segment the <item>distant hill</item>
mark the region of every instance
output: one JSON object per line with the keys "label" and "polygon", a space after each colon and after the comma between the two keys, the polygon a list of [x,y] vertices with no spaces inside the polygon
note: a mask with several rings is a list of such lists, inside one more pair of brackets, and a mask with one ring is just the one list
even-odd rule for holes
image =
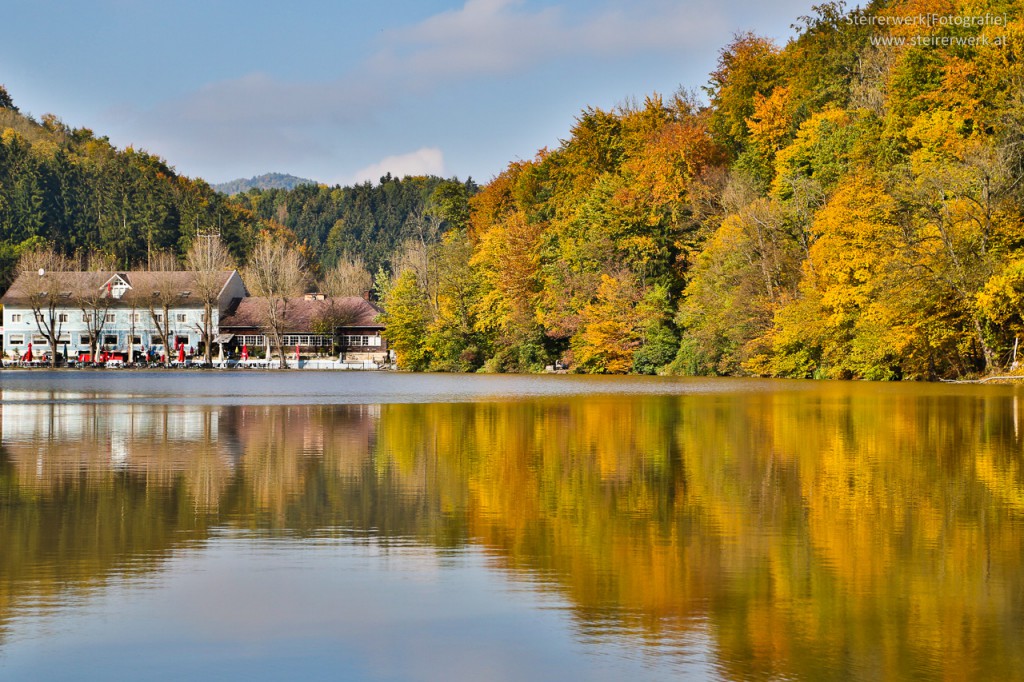
{"label": "distant hill", "polygon": [[282,189],[289,190],[301,185],[317,185],[317,181],[280,173],[268,173],[248,179],[238,179],[223,183],[212,185],[214,190],[223,194],[232,195],[245,192],[251,189]]}

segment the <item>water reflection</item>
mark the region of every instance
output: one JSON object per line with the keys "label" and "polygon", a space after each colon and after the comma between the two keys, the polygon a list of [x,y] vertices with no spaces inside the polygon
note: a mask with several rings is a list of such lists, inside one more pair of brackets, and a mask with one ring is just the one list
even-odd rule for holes
{"label": "water reflection", "polygon": [[667,666],[693,657],[709,646],[712,665],[721,677],[914,677],[925,675],[1010,679],[1024,672],[1019,633],[1024,630],[1024,480],[1017,400],[1012,390],[915,389],[824,384],[816,390],[719,392],[711,395],[566,397],[487,403],[279,406],[221,406],[38,402],[3,405],[0,485],[0,624],[28,608],[44,610],[115,580],[166,571],[169,558],[229,528],[297,542],[343,537],[357,543],[428,548],[443,571],[444,557],[468,547],[482,550],[490,567],[526,591],[555,594],[570,604],[576,639],[588,646],[642,648]]}

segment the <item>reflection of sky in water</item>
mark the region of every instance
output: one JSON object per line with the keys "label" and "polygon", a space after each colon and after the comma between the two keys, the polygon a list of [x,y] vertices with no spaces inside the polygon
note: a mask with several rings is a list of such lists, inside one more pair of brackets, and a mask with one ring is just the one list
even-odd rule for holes
{"label": "reflection of sky in water", "polygon": [[217,536],[201,547],[177,552],[155,576],[114,581],[79,607],[41,616],[21,608],[9,624],[13,634],[0,650],[0,672],[9,679],[81,680],[87,679],[406,680],[567,680],[678,679],[679,674],[710,677],[705,652],[707,641],[689,641],[688,654],[665,659],[633,643],[616,647],[606,640],[587,645],[575,639],[568,604],[554,595],[518,589],[476,549],[439,559],[434,551],[410,544],[384,547],[361,541],[323,540],[303,542],[287,539],[259,540],[240,531]]}
{"label": "reflection of sky in water", "polygon": [[504,375],[412,374],[385,372],[258,371],[236,371],[176,372],[115,370],[99,371],[9,371],[0,372],[0,391],[4,403],[93,402],[116,405],[133,403],[242,405],[259,404],[323,404],[444,402],[552,396],[589,395],[681,394],[806,389],[808,383],[788,381],[739,382],[728,379],[701,378]]}

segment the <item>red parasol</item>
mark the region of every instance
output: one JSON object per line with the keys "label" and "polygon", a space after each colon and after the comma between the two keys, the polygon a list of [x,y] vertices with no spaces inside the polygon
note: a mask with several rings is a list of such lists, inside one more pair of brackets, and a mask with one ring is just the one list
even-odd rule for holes
{"label": "red parasol", "polygon": [[297,344],[295,348],[295,355],[297,364],[300,360],[300,348],[298,344]]}
{"label": "red parasol", "polygon": [[25,361],[29,362],[33,361],[32,344],[33,343],[29,343],[27,347],[27,351],[23,357]]}
{"label": "red parasol", "polygon": [[185,349],[184,344],[180,344],[178,348],[178,363],[184,363],[185,359]]}
{"label": "red parasol", "polygon": [[248,360],[249,356],[248,346],[244,344],[241,353],[241,359],[244,360]]}

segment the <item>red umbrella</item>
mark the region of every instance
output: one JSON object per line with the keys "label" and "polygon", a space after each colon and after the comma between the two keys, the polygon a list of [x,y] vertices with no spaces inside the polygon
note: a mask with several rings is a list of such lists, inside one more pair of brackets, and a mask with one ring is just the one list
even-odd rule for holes
{"label": "red umbrella", "polygon": [[295,352],[296,360],[297,364],[300,360],[300,348],[298,344],[297,344],[295,348]]}
{"label": "red umbrella", "polygon": [[32,343],[29,343],[27,347],[27,351],[23,358],[25,361],[30,362],[33,360]]}
{"label": "red umbrella", "polygon": [[247,347],[248,346],[244,344],[241,353],[241,359],[244,360],[248,360],[249,356],[249,352]]}
{"label": "red umbrella", "polygon": [[185,349],[184,344],[180,344],[178,348],[178,363],[184,363],[185,357]]}

